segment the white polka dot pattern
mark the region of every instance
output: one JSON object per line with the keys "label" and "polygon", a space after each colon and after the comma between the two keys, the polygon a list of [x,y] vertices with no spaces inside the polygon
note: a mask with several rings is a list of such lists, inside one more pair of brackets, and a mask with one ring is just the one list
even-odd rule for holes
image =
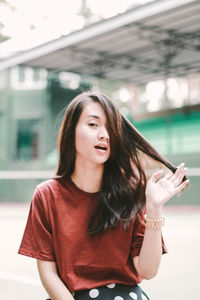
{"label": "white polka dot pattern", "polygon": [[113,299],[116,300],[123,300],[125,299],[119,296],[117,296]]}
{"label": "white polka dot pattern", "polygon": [[96,289],[92,289],[91,291],[90,289],[89,295],[91,298],[95,298],[98,297],[99,293],[100,292]]}
{"label": "white polka dot pattern", "polygon": [[110,288],[114,288],[115,287],[115,283],[111,283],[113,284],[108,284],[107,287]]}
{"label": "white polka dot pattern", "polygon": [[137,294],[133,292],[132,292],[130,293],[129,294],[129,295],[132,299],[137,300]]}

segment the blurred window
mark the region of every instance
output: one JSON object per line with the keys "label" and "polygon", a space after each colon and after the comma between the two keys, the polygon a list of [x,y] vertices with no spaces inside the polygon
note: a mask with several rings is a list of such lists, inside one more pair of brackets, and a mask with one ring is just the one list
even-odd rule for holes
{"label": "blurred window", "polygon": [[39,131],[40,127],[39,124],[39,120],[18,120],[17,123],[17,131],[16,152],[16,158],[20,160],[31,160],[38,159],[39,157]]}
{"label": "blurred window", "polygon": [[14,90],[29,90],[45,89],[47,85],[47,71],[44,69],[35,68],[23,67],[18,67],[18,66],[11,69],[11,85]]}
{"label": "blurred window", "polygon": [[0,71],[0,89],[3,89],[5,86],[5,81],[6,77],[5,79],[5,73],[2,71]]}

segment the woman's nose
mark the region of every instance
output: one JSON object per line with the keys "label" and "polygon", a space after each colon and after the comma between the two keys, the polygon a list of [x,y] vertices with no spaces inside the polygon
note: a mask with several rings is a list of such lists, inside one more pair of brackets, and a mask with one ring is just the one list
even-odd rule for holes
{"label": "woman's nose", "polygon": [[99,133],[98,138],[102,140],[103,139],[108,140],[109,138],[109,137],[108,133],[106,129],[101,129],[101,131]]}

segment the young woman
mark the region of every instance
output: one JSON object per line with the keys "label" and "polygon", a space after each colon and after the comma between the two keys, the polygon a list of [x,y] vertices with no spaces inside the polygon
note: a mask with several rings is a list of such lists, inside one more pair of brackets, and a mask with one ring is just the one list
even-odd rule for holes
{"label": "young woman", "polygon": [[[164,223],[163,212],[163,205],[174,195],[182,191],[189,183],[183,163],[176,167],[172,165],[160,155],[119,111],[109,98],[104,95],[91,92],[84,92],[76,97],[66,109],[58,139],[59,161],[56,176],[38,185],[34,193],[26,227],[19,252],[21,254],[36,258],[39,272],[42,283],[52,300],[92,299],[115,300],[148,299],[138,284],[143,279],[151,279],[157,274],[162,254],[167,252],[162,238],[161,229]],[[162,170],[155,172],[149,177],[143,167],[147,157],[155,163],[164,165],[171,171],[164,175]]]}

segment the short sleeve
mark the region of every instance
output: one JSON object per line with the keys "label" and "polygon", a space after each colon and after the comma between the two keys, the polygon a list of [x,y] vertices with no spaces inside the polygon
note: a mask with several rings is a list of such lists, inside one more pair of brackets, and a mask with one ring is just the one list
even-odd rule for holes
{"label": "short sleeve", "polygon": [[25,229],[20,247],[18,253],[24,255],[43,260],[50,261],[55,261],[54,253],[53,248],[52,235],[50,223],[48,215],[48,206],[44,199],[40,195],[38,188],[34,192],[31,204],[27,221]]}
{"label": "short sleeve", "polygon": [[[138,214],[134,222],[133,229],[133,237],[131,249],[131,253],[132,257],[139,256],[143,241],[145,231],[144,214],[144,210],[141,210]],[[164,254],[168,252],[163,239],[163,235],[162,237],[162,254]]]}

